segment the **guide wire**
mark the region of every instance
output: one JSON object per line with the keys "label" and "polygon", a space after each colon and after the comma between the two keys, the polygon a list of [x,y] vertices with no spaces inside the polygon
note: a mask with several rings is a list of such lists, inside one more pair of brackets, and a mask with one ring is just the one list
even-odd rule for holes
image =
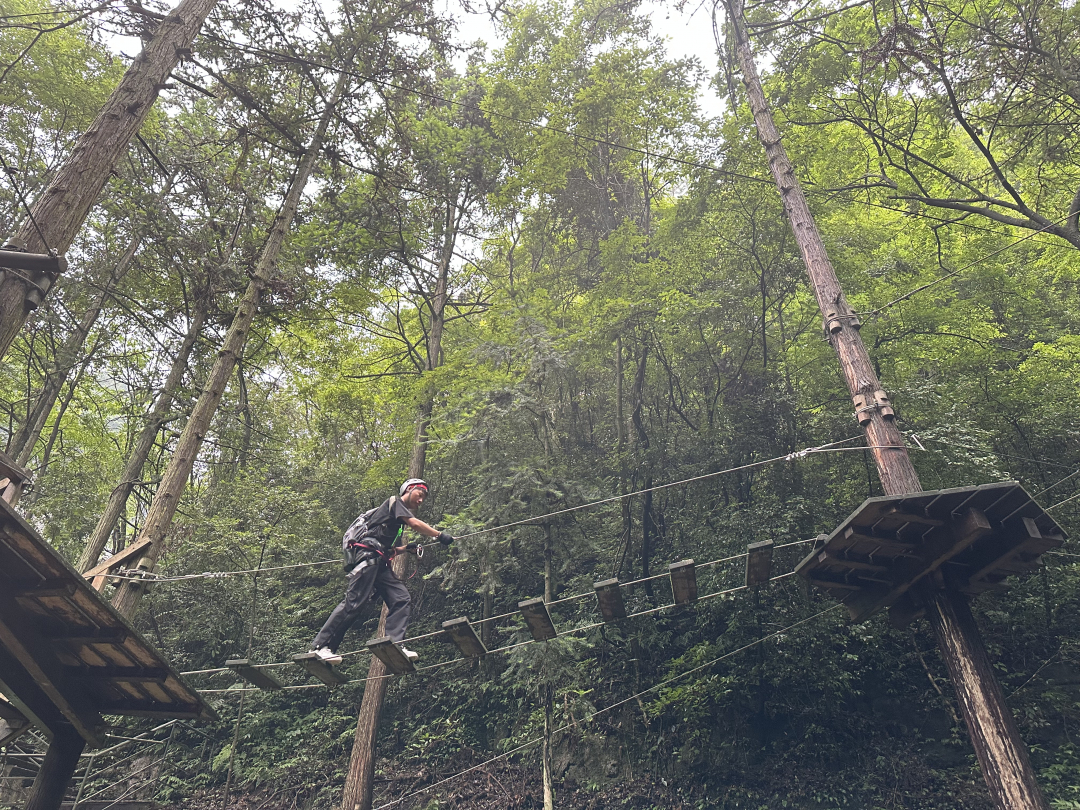
{"label": "guide wire", "polygon": [[[837,446],[863,437],[858,435],[849,438],[775,457],[652,487],[591,502],[520,520],[515,522],[456,536],[460,540],[543,520],[566,513],[587,509],[651,492],[684,485],[702,480],[783,461],[799,460],[813,454],[846,451],[859,451],[871,449],[880,449],[878,445],[843,448]],[[123,569],[126,573],[110,575],[111,579],[130,581],[148,581],[156,584],[199,579],[219,579],[231,576],[252,574],[335,564],[341,564],[339,558],[314,562],[300,563],[257,569],[195,573],[172,576],[161,576],[147,572],[134,575],[132,569]]]}
{"label": "guide wire", "polygon": [[[617,702],[586,715],[580,722],[585,722],[628,703],[688,676],[712,666],[767,641],[780,636],[798,627],[839,608],[842,604],[836,604],[817,613],[736,649],[723,654],[712,660],[666,679]],[[543,736],[528,741],[504,753],[445,778],[425,787],[378,806],[374,810],[386,810],[414,796],[425,793],[467,774],[499,761],[543,741]],[[575,723],[568,723],[552,730],[552,735],[574,728]]]}
{"label": "guide wire", "polygon": [[875,309],[855,314],[866,317],[877,317],[885,310],[917,294],[957,275],[1038,235],[1045,232],[1067,220],[1073,214],[1067,214],[1066,216],[1051,222],[1042,228],[1017,239],[1002,247],[932,281],[917,287],[910,291]]}

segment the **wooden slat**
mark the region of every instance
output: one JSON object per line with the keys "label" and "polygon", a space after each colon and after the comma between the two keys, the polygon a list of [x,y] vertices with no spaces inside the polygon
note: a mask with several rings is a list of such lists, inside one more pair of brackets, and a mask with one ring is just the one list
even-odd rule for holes
{"label": "wooden slat", "polygon": [[961,553],[979,539],[992,533],[992,527],[984,514],[979,510],[972,508],[945,528],[930,536],[919,550],[919,557],[912,559],[903,559],[894,566],[892,573],[895,584],[866,590],[848,603],[853,621],[860,622],[870,617],[878,610],[892,603],[918,580],[937,569],[950,559]]}
{"label": "wooden slat", "polygon": [[403,675],[415,672],[415,668],[411,660],[407,658],[394,641],[387,636],[367,641],[367,648],[386,665],[390,672],[396,675]]}
{"label": "wooden slat", "polygon": [[518,606],[534,639],[538,641],[545,641],[557,637],[556,631],[546,604],[542,598],[537,597],[519,602]]}
{"label": "wooden slat", "polygon": [[72,596],[77,588],[77,583],[71,580],[56,579],[58,580],[46,580],[37,585],[11,588],[8,592],[16,598],[38,598],[57,597],[66,598]]}
{"label": "wooden slat", "polygon": [[841,535],[852,544],[863,543],[874,545],[894,556],[914,556],[915,543],[907,543],[899,540],[894,536],[890,538],[885,538],[863,532],[853,527],[846,527]]}
{"label": "wooden slat", "polygon": [[842,569],[871,571],[876,572],[887,572],[891,567],[868,559],[844,552],[840,552],[830,549],[826,549],[819,554],[818,559],[819,563],[830,562]]}
{"label": "wooden slat", "polygon": [[121,628],[107,628],[90,634],[82,635],[57,635],[51,637],[54,642],[64,643],[74,647],[87,646],[102,644],[123,644],[129,636],[128,632]]}
{"label": "wooden slat", "polygon": [[262,690],[269,691],[276,691],[281,689],[283,684],[279,681],[268,671],[254,667],[249,659],[232,659],[226,661],[225,666],[233,671],[244,680]]}
{"label": "wooden slat", "polygon": [[605,622],[613,622],[626,618],[626,611],[621,588],[616,578],[593,583],[602,615]]}
{"label": "wooden slat", "polygon": [[206,716],[200,704],[176,703],[165,705],[150,701],[140,704],[126,701],[112,705],[105,703],[101,708],[103,714],[118,714],[126,716],[131,716],[166,719],[174,718],[183,719],[198,719]]}
{"label": "wooden slat", "polygon": [[478,658],[484,656],[488,651],[465,616],[442,622],[442,628],[466,658]]}
{"label": "wooden slat", "polygon": [[774,545],[771,539],[747,545],[747,552],[746,575],[745,582],[746,586],[755,586],[769,581],[771,577],[772,556]]}
{"label": "wooden slat", "polygon": [[120,681],[132,683],[149,682],[157,682],[162,683],[170,676],[166,669],[158,667],[153,668],[137,667],[96,667],[94,668],[85,668],[70,672],[73,678],[88,680],[105,680]]}
{"label": "wooden slat", "polygon": [[98,746],[103,743],[102,730],[103,721],[99,713],[93,709],[87,696],[81,689],[69,683],[55,655],[40,636],[35,636],[26,625],[16,601],[9,594],[0,594],[0,642],[28,673],[32,676],[40,688],[83,738],[92,745]]}
{"label": "wooden slat", "polygon": [[671,581],[675,605],[693,604],[697,600],[696,566],[693,558],[670,564],[668,568]]}
{"label": "wooden slat", "polygon": [[946,525],[946,521],[936,518],[914,512],[898,506],[894,506],[885,509],[880,519],[887,520],[899,523],[913,523],[929,527],[940,527]]}
{"label": "wooden slat", "polygon": [[335,670],[323,661],[313,652],[293,656],[293,660],[301,666],[309,673],[328,686],[335,686],[345,683],[349,680],[348,676]]}

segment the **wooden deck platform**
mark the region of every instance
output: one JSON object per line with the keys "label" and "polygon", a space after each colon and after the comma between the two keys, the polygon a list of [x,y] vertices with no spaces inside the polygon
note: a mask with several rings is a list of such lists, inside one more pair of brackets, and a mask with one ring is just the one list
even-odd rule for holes
{"label": "wooden deck platform", "polygon": [[1042,553],[1062,545],[1066,534],[1017,482],[1009,482],[868,499],[796,567],[797,573],[845,604],[854,622],[864,621],[884,608],[890,608],[890,619],[899,627],[920,615],[920,607],[910,592],[915,585],[929,577],[939,577],[943,584],[970,595],[1007,587],[1007,577],[1026,574],[1040,566]]}
{"label": "wooden deck platform", "polygon": [[148,643],[6,502],[0,499],[0,692],[51,739],[58,727],[73,728],[91,747],[103,744],[103,715],[212,719],[217,716]]}

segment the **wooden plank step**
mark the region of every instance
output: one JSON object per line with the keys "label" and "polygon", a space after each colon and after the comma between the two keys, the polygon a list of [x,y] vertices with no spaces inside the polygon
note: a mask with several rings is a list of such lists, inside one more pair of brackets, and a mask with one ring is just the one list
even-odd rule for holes
{"label": "wooden plank step", "polygon": [[546,604],[541,597],[519,602],[518,607],[522,614],[535,641],[545,641],[556,637],[556,631]]}
{"label": "wooden plank step", "polygon": [[320,659],[315,652],[311,652],[293,656],[293,661],[303,667],[307,672],[321,681],[328,686],[334,686],[346,683],[350,679],[345,675],[337,671]]}
{"label": "wooden plank step", "polygon": [[233,659],[226,661],[225,666],[236,673],[242,679],[262,690],[269,691],[276,691],[282,689],[283,684],[279,681],[267,670],[261,669],[253,665],[249,659]]}
{"label": "wooden plank step", "polygon": [[771,569],[774,544],[772,540],[767,540],[747,545],[747,552],[746,575],[745,583],[747,587],[754,586],[767,582],[771,579]]}
{"label": "wooden plank step", "polygon": [[381,637],[367,642],[368,649],[385,664],[388,669],[395,675],[403,675],[415,672],[415,668],[411,660],[405,655],[394,641],[388,637]]}
{"label": "wooden plank step", "polygon": [[466,658],[479,658],[485,655],[488,651],[466,617],[460,617],[442,622],[442,628]]}
{"label": "wooden plank step", "polygon": [[675,605],[693,604],[697,599],[696,567],[693,558],[670,564],[668,568],[671,581]]}
{"label": "wooden plank step", "polygon": [[621,588],[617,579],[610,579],[594,583],[594,589],[596,593],[600,609],[605,622],[609,623],[623,619],[627,616]]}

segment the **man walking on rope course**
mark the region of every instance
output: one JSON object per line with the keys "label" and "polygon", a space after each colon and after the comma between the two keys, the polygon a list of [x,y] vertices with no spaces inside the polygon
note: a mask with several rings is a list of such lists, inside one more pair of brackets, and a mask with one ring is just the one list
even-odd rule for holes
{"label": "man walking on rope course", "polygon": [[[415,517],[413,513],[423,504],[428,492],[427,483],[420,479],[408,479],[401,487],[398,496],[394,496],[356,518],[343,537],[343,548],[348,581],[344,598],[331,614],[312,643],[312,649],[321,660],[329,664],[341,663],[342,658],[336,651],[349,627],[356,621],[374,590],[386,604],[388,611],[385,623],[385,634],[397,644],[404,639],[409,619],[411,599],[409,592],[390,567],[390,563],[397,554],[407,551],[420,555],[423,548],[417,543],[404,544],[402,536],[406,526],[422,535],[435,538],[447,547],[455,541],[452,536],[431,526]],[[410,661],[418,657],[416,653],[400,645],[401,650]]]}

